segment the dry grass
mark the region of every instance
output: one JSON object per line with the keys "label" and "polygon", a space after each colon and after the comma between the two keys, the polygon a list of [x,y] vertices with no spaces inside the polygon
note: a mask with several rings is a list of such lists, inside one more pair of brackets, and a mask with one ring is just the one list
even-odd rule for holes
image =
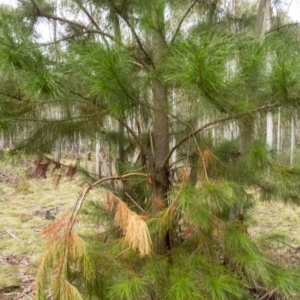
{"label": "dry grass", "polygon": [[[1,294],[6,297],[2,299],[31,299],[26,296],[18,298],[22,291],[29,286],[34,280],[44,247],[42,239],[40,235],[41,230],[53,222],[53,219],[59,219],[61,215],[74,205],[82,189],[82,183],[79,178],[75,178],[71,181],[67,179],[63,179],[58,187],[56,187],[52,177],[44,179],[26,179],[25,174],[20,167],[5,165],[1,165],[0,173],[10,174],[12,179],[8,182],[0,182],[0,216],[1,220],[0,227],[0,297],[1,300]],[[89,193],[88,200],[94,200],[98,199],[103,195],[96,189]],[[4,289],[12,286],[19,286],[18,289]]]}
{"label": "dry grass", "polygon": [[251,225],[248,231],[251,235],[256,237],[261,243],[265,250],[275,259],[282,262],[286,265],[294,267],[300,265],[300,207],[295,205],[286,205],[277,201],[258,203],[251,212]]}

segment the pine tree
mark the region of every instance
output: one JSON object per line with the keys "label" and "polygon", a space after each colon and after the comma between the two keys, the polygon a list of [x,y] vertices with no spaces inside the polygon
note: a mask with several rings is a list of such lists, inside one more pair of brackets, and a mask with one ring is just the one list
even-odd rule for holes
{"label": "pine tree", "polygon": [[[1,63],[0,110],[1,130],[18,134],[26,123],[26,137],[15,141],[13,154],[48,153],[52,151],[58,138],[74,138],[74,133],[92,140],[97,136],[119,150],[118,174],[87,184],[70,212],[44,230],[43,235],[48,246],[37,275],[37,299],[45,299],[49,289],[54,299],[249,299],[283,297],[287,299],[298,299],[300,294],[300,269],[288,269],[265,256],[254,238],[247,233],[248,215],[245,211],[256,199],[265,200],[275,199],[299,204],[297,186],[300,174],[300,168],[281,163],[267,144],[258,116],[265,117],[269,111],[280,109],[283,115],[298,109],[300,59],[297,55],[299,46],[299,26],[276,23],[274,28],[262,33],[257,31],[262,18],[260,9],[256,24],[252,9],[236,8],[234,16],[227,12],[219,2],[164,0],[143,1],[109,0],[73,1],[23,0],[16,9],[1,7],[0,24],[0,59]],[[74,228],[80,212],[103,225],[103,233],[82,237]],[[115,188],[96,204],[86,201],[90,190],[101,186],[111,180],[122,183],[122,188]],[[48,43],[38,38],[36,30],[41,19],[59,28],[54,39]],[[223,133],[232,128],[232,139]],[[139,160],[132,160],[132,152],[137,152]],[[171,163],[171,157],[176,150],[177,160]],[[265,68],[271,53],[271,68]],[[53,55],[53,45],[60,56]],[[59,119],[54,112],[59,110]]]}

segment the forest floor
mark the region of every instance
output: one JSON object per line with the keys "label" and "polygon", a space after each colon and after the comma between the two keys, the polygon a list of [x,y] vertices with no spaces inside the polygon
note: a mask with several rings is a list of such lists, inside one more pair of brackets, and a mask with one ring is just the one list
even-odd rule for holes
{"label": "forest floor", "polygon": [[[57,187],[50,173],[47,178],[39,179],[28,178],[24,167],[20,168],[15,166],[0,164],[0,215],[1,219],[0,226],[0,300],[22,300],[33,299],[35,277],[44,249],[43,241],[40,234],[41,230],[51,223],[74,205],[83,187],[83,181],[76,176],[73,180],[63,179]],[[251,210],[248,233],[259,240],[267,253],[277,260],[292,267],[300,266],[300,207],[287,205],[277,202],[256,203],[258,204]],[[89,200],[99,200],[103,195],[97,190],[92,190],[88,197]],[[26,162],[28,168],[31,162]]]}
{"label": "forest floor", "polygon": [[[35,179],[30,177],[32,170],[33,161],[31,162],[26,162],[26,167],[13,166],[10,164],[0,164],[0,272],[0,300],[24,300],[33,299],[34,283],[39,263],[45,250],[42,238],[40,232],[55,219],[57,219],[75,204],[83,188],[84,181],[76,176],[71,180],[68,178],[62,178],[58,186],[54,180],[55,176],[49,172],[46,178],[41,178]],[[99,189],[89,191],[88,200],[96,200],[104,194],[99,193]]]}

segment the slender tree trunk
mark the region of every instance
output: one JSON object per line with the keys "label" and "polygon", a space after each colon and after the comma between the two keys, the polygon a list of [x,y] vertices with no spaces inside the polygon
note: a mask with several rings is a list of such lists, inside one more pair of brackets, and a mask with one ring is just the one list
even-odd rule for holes
{"label": "slender tree trunk", "polygon": [[[253,140],[254,136],[254,117],[249,115],[249,116],[244,117],[240,118],[238,122],[240,138],[240,151],[241,155],[246,155]],[[234,219],[238,219],[243,220],[244,216],[244,212],[243,205],[242,203],[236,203],[230,210],[229,216],[229,220],[230,222],[234,220]]]}
{"label": "slender tree trunk", "polygon": [[255,30],[256,33],[260,38],[262,40],[264,39],[265,33],[268,27],[268,22],[270,14],[270,0],[260,0],[259,5],[257,17],[256,19]]}
{"label": "slender tree trunk", "polygon": [[10,133],[9,136],[9,149],[12,149],[13,146],[11,145],[13,145],[12,140],[12,133]]}
{"label": "slender tree trunk", "polygon": [[[154,80],[152,84],[153,84],[152,89],[153,90],[154,104],[156,111],[154,115],[154,131],[153,135],[154,145],[154,161],[155,181],[154,196],[158,198],[163,201],[166,199],[169,185],[168,178],[168,165],[163,165],[165,159],[168,154],[169,150],[169,127],[167,115],[167,98],[166,89],[164,85],[160,82],[158,80]],[[156,212],[157,208],[154,203],[154,209]]]}
{"label": "slender tree trunk", "polygon": [[294,159],[294,155],[295,139],[295,119],[293,115],[291,118],[291,132],[290,149],[290,163],[292,166]]}
{"label": "slender tree trunk", "polygon": [[[118,134],[119,136],[117,146],[117,164],[121,164],[125,162],[124,151],[124,127],[122,123],[118,121]],[[121,33],[120,24],[118,16],[116,12],[112,10],[110,13],[112,20],[114,35],[115,38],[117,42],[121,44],[122,42],[122,38]],[[120,169],[118,165],[117,167],[118,171]],[[122,116],[121,119],[123,119]]]}
{"label": "slender tree trunk", "polygon": [[281,134],[281,111],[279,107],[278,112],[277,128],[277,152],[278,154],[280,150]]}
{"label": "slender tree trunk", "polygon": [[[177,106],[176,99],[176,93],[175,88],[173,88],[172,95],[172,109],[173,115],[176,115]],[[175,124],[173,129],[172,146],[172,147],[176,145],[176,136],[175,134],[176,130],[175,128],[176,124]],[[172,155],[171,160],[172,158],[172,163],[175,163],[177,159],[177,150],[175,150]]]}
{"label": "slender tree trunk", "polygon": [[100,161],[100,142],[99,133],[96,133],[95,142],[96,140],[95,151],[95,161],[96,159],[95,168],[95,173],[97,178],[99,178],[101,174]]}
{"label": "slender tree trunk", "polygon": [[3,131],[1,131],[0,144],[0,151],[1,153],[4,149],[5,145],[5,137]]}
{"label": "slender tree trunk", "polygon": [[214,127],[212,130],[212,144],[215,145],[216,135],[216,130]]}
{"label": "slender tree trunk", "polygon": [[273,147],[273,118],[272,113],[273,112],[269,111],[267,113],[267,120],[266,137],[266,141],[267,145],[271,148]]}
{"label": "slender tree trunk", "polygon": [[219,0],[214,0],[210,2],[210,6],[208,14],[208,21],[209,23],[213,23],[217,7],[218,1]]}
{"label": "slender tree trunk", "polygon": [[[61,155],[61,136],[59,135],[56,140],[55,145],[55,161],[58,163],[60,163]],[[60,108],[54,108],[54,114],[56,115],[56,119],[59,120],[61,119],[61,115]]]}
{"label": "slender tree trunk", "polygon": [[[160,209],[158,203],[161,201],[166,203],[167,195],[169,187],[168,164],[163,164],[169,152],[169,147],[170,143],[169,136],[168,105],[167,88],[158,78],[154,78],[152,82],[152,91],[154,110],[153,146],[154,150],[154,175],[155,183],[153,196],[153,203],[152,208],[154,213]],[[164,55],[164,50],[166,46],[164,39],[164,28],[162,28],[164,21],[164,11],[160,6],[154,14],[156,28],[152,30],[152,51],[153,55],[152,58],[155,68],[159,66],[163,59]]]}
{"label": "slender tree trunk", "polygon": [[58,163],[60,163],[61,155],[61,139],[59,136],[56,141],[55,148],[55,161]]}

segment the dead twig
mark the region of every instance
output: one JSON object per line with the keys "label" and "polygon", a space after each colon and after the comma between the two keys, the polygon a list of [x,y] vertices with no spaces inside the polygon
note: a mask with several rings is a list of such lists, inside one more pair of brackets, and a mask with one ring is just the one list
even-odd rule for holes
{"label": "dead twig", "polygon": [[261,300],[270,300],[272,296],[276,293],[277,289],[276,287],[275,289],[274,289],[271,291],[267,293],[258,299]]}
{"label": "dead twig", "polygon": [[16,234],[11,233],[8,229],[4,228],[4,229],[10,236],[19,241],[23,242],[23,240],[15,235]]}
{"label": "dead twig", "polygon": [[16,300],[21,299],[23,299],[21,298],[27,294],[27,293],[32,291],[34,283],[36,282],[34,281],[26,288],[25,288],[19,296],[18,295],[16,299],[15,297]]}
{"label": "dead twig", "polygon": [[111,259],[109,260],[98,268],[98,270],[99,272],[101,268],[108,264],[112,261],[116,259],[126,252],[132,248],[129,247],[127,248],[126,249],[122,251],[117,255]]}
{"label": "dead twig", "polygon": [[126,191],[125,193],[130,200],[143,212],[145,212],[145,210],[131,197]]}

